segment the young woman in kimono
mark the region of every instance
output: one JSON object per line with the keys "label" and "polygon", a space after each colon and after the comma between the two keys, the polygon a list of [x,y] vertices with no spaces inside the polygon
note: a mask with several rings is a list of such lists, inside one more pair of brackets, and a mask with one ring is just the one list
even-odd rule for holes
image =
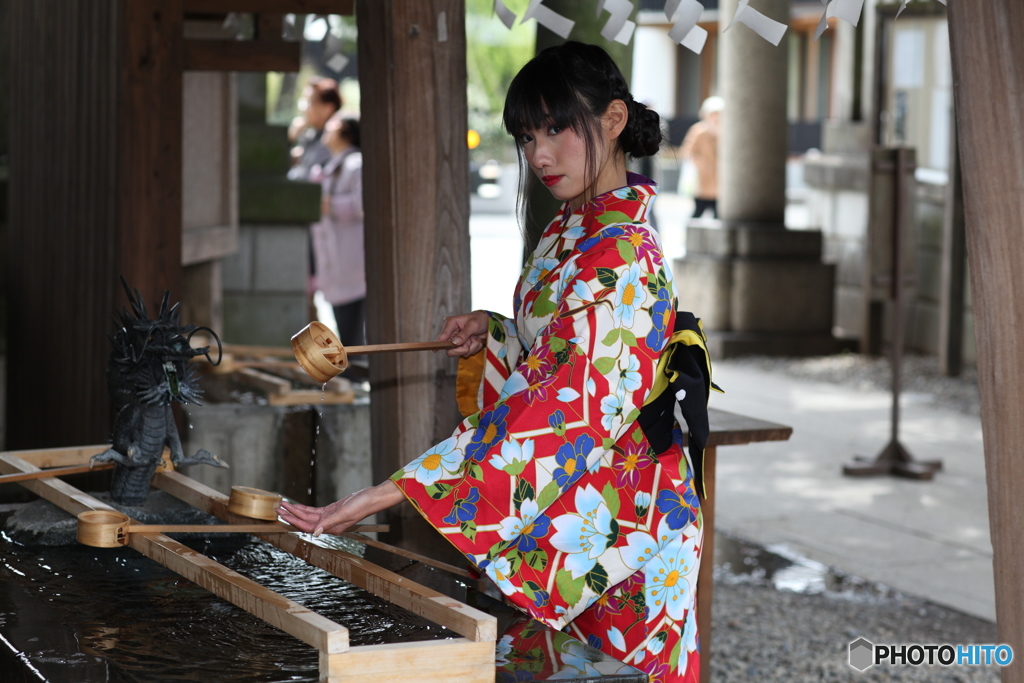
{"label": "young woman in kimono", "polygon": [[311,533],[338,533],[367,516],[408,499],[434,527],[499,587],[510,602],[540,621],[567,632],[648,673],[652,682],[700,680],[694,595],[703,540],[699,502],[677,424],[668,450],[656,453],[636,420],[654,384],[657,365],[674,327],[676,301],[670,268],[648,221],[657,186],[650,180],[626,171],[626,157],[653,156],[661,141],[658,114],[634,101],[617,66],[602,48],[572,42],[545,50],[523,68],[510,85],[503,124],[514,138],[527,175],[539,179],[564,206],[544,232],[523,270],[514,298],[514,319],[482,310],[446,319],[440,338],[458,345],[447,354],[460,357],[460,406],[468,416],[448,439],[419,456],[385,482],[323,508],[283,504],[283,519]]}

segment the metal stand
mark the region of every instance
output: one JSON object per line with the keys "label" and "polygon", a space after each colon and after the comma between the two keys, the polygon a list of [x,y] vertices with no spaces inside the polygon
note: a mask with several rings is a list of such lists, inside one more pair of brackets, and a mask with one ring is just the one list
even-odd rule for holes
{"label": "metal stand", "polygon": [[843,474],[849,476],[869,476],[887,474],[922,480],[931,480],[943,464],[940,460],[916,461],[899,441],[899,431],[901,379],[901,366],[904,342],[905,273],[903,223],[907,148],[896,148],[892,234],[893,253],[892,260],[891,298],[893,302],[893,335],[891,351],[892,386],[892,410],[890,442],[873,461],[859,456],[843,466]]}

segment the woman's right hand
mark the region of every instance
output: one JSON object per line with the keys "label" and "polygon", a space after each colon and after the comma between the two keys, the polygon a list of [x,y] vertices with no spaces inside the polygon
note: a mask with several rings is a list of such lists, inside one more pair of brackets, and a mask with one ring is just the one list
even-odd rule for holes
{"label": "woman's right hand", "polygon": [[479,310],[470,313],[446,318],[442,331],[437,338],[438,341],[450,341],[457,346],[446,351],[449,357],[459,356],[466,357],[473,355],[481,350],[486,344],[489,321],[489,316],[485,311]]}
{"label": "woman's right hand", "polygon": [[401,491],[390,479],[379,485],[363,489],[325,507],[314,507],[283,501],[276,510],[283,520],[302,531],[318,536],[323,533],[340,534],[353,525],[373,514],[380,512],[405,500]]}

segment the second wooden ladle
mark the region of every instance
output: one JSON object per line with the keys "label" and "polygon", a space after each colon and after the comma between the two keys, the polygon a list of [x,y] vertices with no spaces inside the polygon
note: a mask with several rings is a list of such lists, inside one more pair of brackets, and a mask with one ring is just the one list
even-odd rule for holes
{"label": "second wooden ladle", "polygon": [[313,321],[291,338],[291,345],[296,359],[309,375],[319,382],[325,383],[345,370],[349,365],[348,356],[374,353],[425,350],[443,350],[455,347],[450,341],[415,342],[369,345],[344,347],[331,329],[317,321]]}

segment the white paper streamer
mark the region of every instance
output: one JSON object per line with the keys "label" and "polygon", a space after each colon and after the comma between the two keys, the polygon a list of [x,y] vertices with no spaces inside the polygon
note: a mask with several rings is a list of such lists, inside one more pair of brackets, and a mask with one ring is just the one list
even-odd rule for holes
{"label": "white paper streamer", "polygon": [[608,11],[611,15],[600,33],[605,40],[618,42],[625,45],[629,43],[636,26],[629,18],[635,7],[630,0],[600,0],[598,8],[598,17],[601,11]]}
{"label": "white paper streamer", "polygon": [[735,14],[732,20],[725,30],[729,30],[738,21],[744,24],[767,41],[777,46],[786,32],[787,26],[768,17],[754,8],[749,7],[749,0],[740,0]]}
{"label": "white paper streamer", "polygon": [[685,37],[680,44],[695,53],[699,55],[702,51],[709,33],[701,27],[695,26]]}
{"label": "white paper streamer", "polygon": [[813,38],[816,42],[827,27],[827,18],[835,17],[847,22],[856,27],[859,21],[863,6],[864,0],[820,0],[826,6],[818,25]]}
{"label": "white paper streamer", "polygon": [[696,0],[667,0],[665,7],[666,16],[673,25],[669,32],[670,39],[698,54],[702,51],[708,35],[707,31],[696,25],[704,8],[702,4]]}
{"label": "white paper streamer", "polygon": [[346,56],[339,52],[335,54],[326,61],[326,65],[334,71],[340,73],[350,61]]}
{"label": "white paper streamer", "polygon": [[617,42],[624,45],[628,45],[632,38],[634,32],[636,28],[636,24],[632,20],[628,20],[619,33],[614,39]]}
{"label": "white paper streamer", "polygon": [[529,7],[520,22],[524,22],[530,19],[536,19],[538,23],[564,39],[568,39],[575,22],[562,16],[542,4],[542,0],[531,0]]}
{"label": "white paper streamer", "polygon": [[512,29],[516,19],[515,13],[508,9],[502,0],[494,0],[493,8],[495,13],[502,22],[508,29]]}

